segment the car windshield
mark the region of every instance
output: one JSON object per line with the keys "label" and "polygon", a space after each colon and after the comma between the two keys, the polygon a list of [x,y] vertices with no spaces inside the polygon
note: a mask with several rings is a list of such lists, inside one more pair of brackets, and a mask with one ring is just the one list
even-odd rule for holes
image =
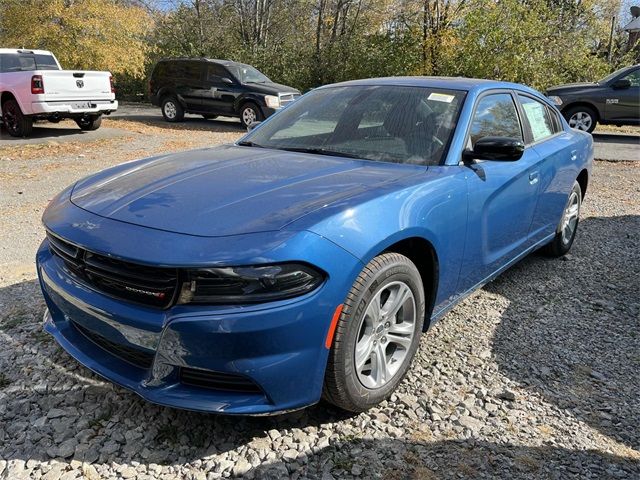
{"label": "car windshield", "polygon": [[630,67],[624,67],[620,69],[599,80],[597,83],[601,84],[605,84],[609,82],[625,71],[630,69],[628,68]]}
{"label": "car windshield", "polygon": [[238,65],[232,68],[233,72],[241,83],[264,83],[271,82],[271,80],[261,72],[255,68],[251,66],[247,65]]}
{"label": "car windshield", "polygon": [[392,86],[339,86],[318,89],[305,95],[244,138],[239,144],[293,151],[358,158],[375,161],[424,165],[438,165],[445,155],[466,93],[460,91],[418,87]]}

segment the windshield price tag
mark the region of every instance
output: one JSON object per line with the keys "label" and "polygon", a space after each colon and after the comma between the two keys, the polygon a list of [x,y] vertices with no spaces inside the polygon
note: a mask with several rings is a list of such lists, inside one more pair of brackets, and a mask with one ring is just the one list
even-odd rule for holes
{"label": "windshield price tag", "polygon": [[429,96],[428,99],[429,100],[441,102],[450,103],[455,99],[454,95],[445,94],[432,92]]}

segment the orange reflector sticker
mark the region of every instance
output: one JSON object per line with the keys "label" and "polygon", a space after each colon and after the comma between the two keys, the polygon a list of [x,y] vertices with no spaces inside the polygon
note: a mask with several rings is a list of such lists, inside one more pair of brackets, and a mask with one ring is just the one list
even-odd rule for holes
{"label": "orange reflector sticker", "polygon": [[332,342],[337,324],[343,309],[343,304],[340,304],[336,309],[332,318],[325,342],[325,347],[330,350]]}

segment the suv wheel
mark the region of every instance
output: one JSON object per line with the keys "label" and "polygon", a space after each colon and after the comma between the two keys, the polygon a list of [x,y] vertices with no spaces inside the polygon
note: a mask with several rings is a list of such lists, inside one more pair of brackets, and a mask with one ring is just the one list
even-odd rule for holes
{"label": "suv wheel", "polygon": [[28,137],[32,132],[33,126],[33,122],[32,118],[25,116],[22,112],[16,100],[10,99],[3,103],[2,108],[4,125],[10,135],[14,137]]}
{"label": "suv wheel", "polygon": [[585,106],[576,106],[568,109],[563,113],[570,127],[576,129],[590,133],[595,129],[597,121],[597,113],[592,108]]}
{"label": "suv wheel", "polygon": [[97,130],[101,126],[102,116],[98,115],[99,116],[92,116],[79,118],[75,120],[80,129],[84,131],[90,131]]}
{"label": "suv wheel", "polygon": [[582,192],[579,183],[575,181],[568,198],[566,206],[556,230],[556,234],[552,241],[544,248],[544,252],[548,255],[554,257],[560,257],[566,254],[570,249],[574,241],[577,232],[582,199]]}
{"label": "suv wheel", "polygon": [[425,317],[425,298],[421,276],[415,265],[406,257],[397,253],[385,253],[375,258],[365,266],[348,294],[335,330],[335,335],[328,361],[322,398],[345,410],[356,412],[367,410],[390,396],[407,372],[418,347]]}
{"label": "suv wheel", "polygon": [[258,121],[262,121],[263,117],[262,113],[259,107],[254,103],[249,102],[244,104],[241,108],[240,113],[240,118],[242,125],[246,128],[252,123]]}
{"label": "suv wheel", "polygon": [[169,122],[181,122],[184,118],[184,110],[178,100],[175,96],[168,96],[163,99],[161,106],[162,114],[165,120]]}

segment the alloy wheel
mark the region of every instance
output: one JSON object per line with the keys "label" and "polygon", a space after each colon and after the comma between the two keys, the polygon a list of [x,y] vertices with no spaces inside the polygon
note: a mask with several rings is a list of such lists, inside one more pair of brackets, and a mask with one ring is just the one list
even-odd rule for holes
{"label": "alloy wheel", "polygon": [[589,131],[593,123],[593,119],[591,115],[587,112],[582,111],[578,111],[572,115],[569,119],[569,126],[572,128],[584,131]]}
{"label": "alloy wheel", "polygon": [[412,291],[406,283],[399,281],[395,281],[384,286],[371,298],[359,326],[354,352],[355,367],[359,381],[367,388],[374,389],[381,388],[391,380],[398,372],[405,361],[413,341],[416,318],[416,302]]}
{"label": "alloy wheel", "polygon": [[567,245],[572,239],[576,229],[579,217],[581,202],[578,192],[572,191],[566,208],[563,217],[561,228],[562,241],[564,245]]}
{"label": "alloy wheel", "polygon": [[256,113],[252,107],[248,107],[243,110],[242,115],[242,119],[245,125],[249,125],[255,121],[256,121],[257,117]]}
{"label": "alloy wheel", "polygon": [[8,131],[15,134],[18,130],[18,119],[16,113],[11,106],[5,104],[4,111],[3,122]]}
{"label": "alloy wheel", "polygon": [[175,104],[171,101],[170,100],[165,102],[164,107],[164,112],[166,117],[170,119],[172,119],[176,118],[177,113],[177,109]]}

